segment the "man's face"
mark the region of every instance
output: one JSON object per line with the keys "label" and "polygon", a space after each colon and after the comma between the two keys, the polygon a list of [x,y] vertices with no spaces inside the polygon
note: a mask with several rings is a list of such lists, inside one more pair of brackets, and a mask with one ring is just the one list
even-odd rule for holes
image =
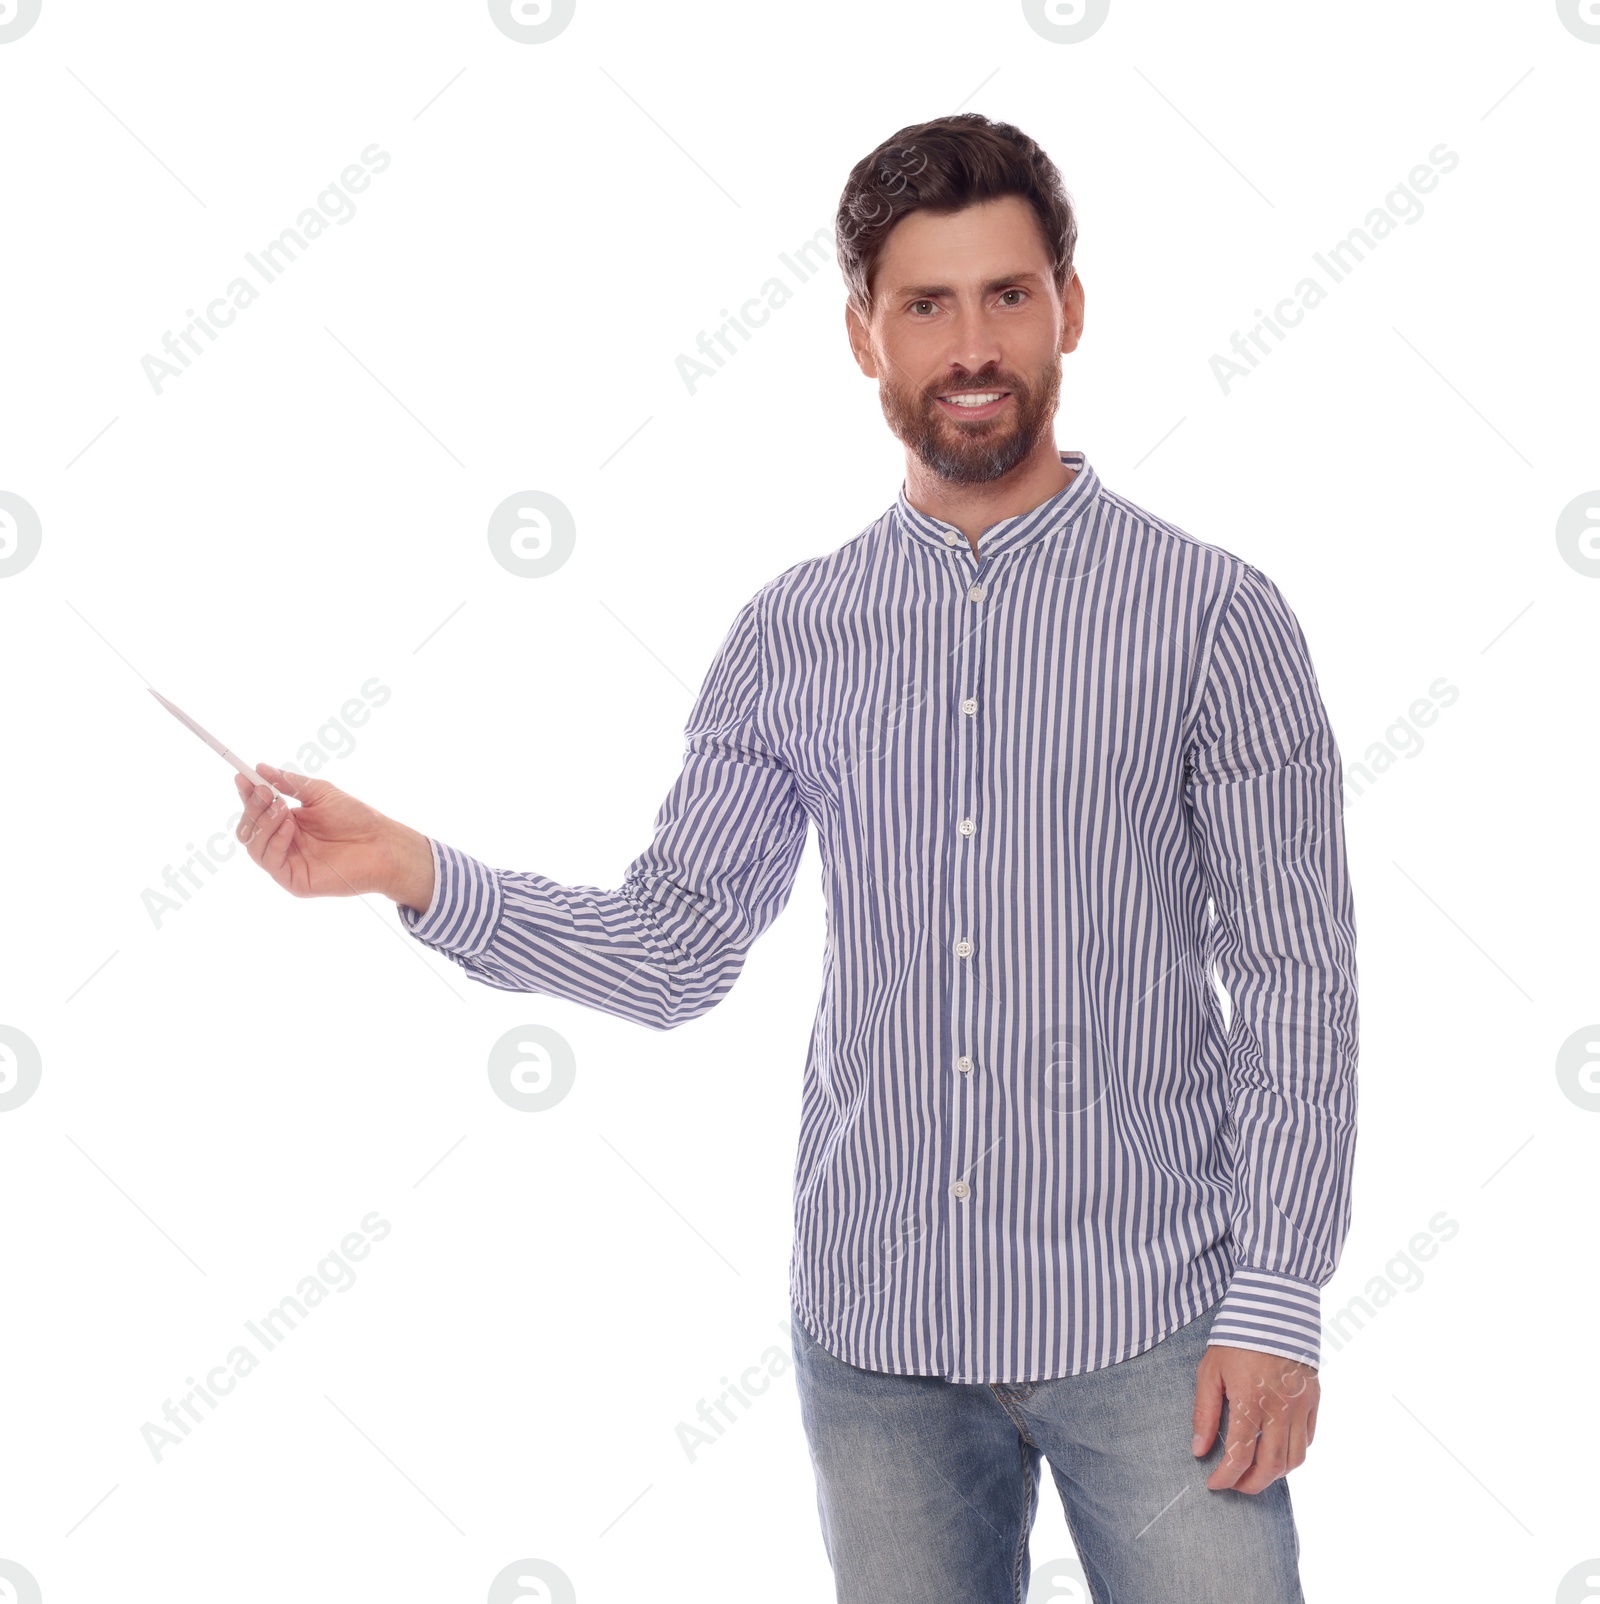
{"label": "man's face", "polygon": [[[881,405],[891,430],[933,473],[955,484],[981,484],[999,479],[1024,460],[1051,431],[1059,397],[1061,352],[1075,349],[1082,324],[1083,288],[1074,274],[1064,299],[1056,291],[1051,264],[1033,210],[1022,197],[1008,196],[945,215],[913,211],[895,225],[877,262],[870,326],[847,307],[847,324],[853,350],[864,373],[879,380]],[[993,398],[978,406],[968,404],[973,397]]]}

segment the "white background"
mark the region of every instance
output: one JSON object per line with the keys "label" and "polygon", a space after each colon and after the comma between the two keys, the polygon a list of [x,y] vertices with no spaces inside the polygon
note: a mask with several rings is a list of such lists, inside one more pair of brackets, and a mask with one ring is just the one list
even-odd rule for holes
{"label": "white background", "polygon": [[[792,1170],[804,1049],[820,981],[823,905],[813,844],[786,911],[712,1015],[664,1035],[550,998],[493,991],[405,935],[386,899],[294,902],[238,852],[157,925],[144,896],[236,809],[230,772],[146,695],[152,684],[252,760],[295,760],[320,738],[325,778],[491,864],[615,887],[677,770],[691,697],[739,604],[779,570],[850,540],[895,497],[904,457],[848,352],[831,260],[692,396],[673,364],[831,220],[850,165],[901,126],[961,109],[1015,122],[1044,144],[1078,205],[1087,326],[1065,368],[1057,443],[1085,451],[1109,488],[1265,569],[1297,609],[1349,771],[1381,745],[1397,756],[1347,808],[1362,974],[1361,1108],[1353,1226],[1325,1314],[1384,1279],[1401,1290],[1325,1360],[1317,1442],[1292,1480],[1308,1599],[1584,1598],[1561,1580],[1600,1547],[1592,1469],[1596,1100],[1563,1094],[1557,1051],[1600,1016],[1592,930],[1596,579],[1557,550],[1560,509],[1597,487],[1595,137],[1600,48],[1564,27],[1555,4],[1127,4],[1081,43],[1043,38],[1016,4],[672,5],[583,1],[557,38],[514,43],[479,4],[45,4],[34,28],[0,48],[0,485],[39,514],[40,554],[0,584],[5,854],[0,1020],[39,1049],[40,1087],[0,1119],[0,1555],[36,1577],[44,1600],[477,1599],[519,1557],[559,1566],[579,1599],[821,1600],[833,1597],[791,1371],[691,1463],[676,1428],[785,1338]],[[140,1433],[375,1209],[393,1228],[337,1292],[158,1463]],[[140,365],[376,141],[393,160],[334,225],[158,395]],[[1401,184],[1443,142],[1460,163],[1257,369],[1225,395],[1208,364]],[[547,578],[514,577],[489,552],[489,512],[527,488],[560,497],[577,521],[573,557]],[[489,1086],[489,1046],[528,1023],[559,1031],[576,1055],[576,1086],[547,1113],[514,1112]],[[1040,1568],[1073,1552],[1048,1482],[1031,1551]],[[1441,1210],[1460,1227],[1427,1264],[1396,1258]],[[1442,675],[1460,693],[1427,729],[1398,723]],[[375,676],[391,693],[358,730],[328,723]]]}

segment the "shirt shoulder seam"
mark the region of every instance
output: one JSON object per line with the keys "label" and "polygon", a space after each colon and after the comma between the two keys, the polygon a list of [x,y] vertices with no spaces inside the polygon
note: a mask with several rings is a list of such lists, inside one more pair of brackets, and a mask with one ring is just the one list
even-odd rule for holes
{"label": "shirt shoulder seam", "polygon": [[1204,540],[1178,525],[1131,501],[1118,493],[1107,488],[1103,482],[1097,489],[1096,496],[1156,531],[1191,546],[1214,553],[1228,564],[1247,564],[1247,560],[1237,553],[1213,542]]}
{"label": "shirt shoulder seam", "polygon": [[1213,608],[1210,622],[1202,642],[1193,703],[1185,719],[1180,736],[1180,749],[1187,753],[1196,724],[1203,710],[1209,689],[1216,643],[1226,617],[1235,602],[1248,574],[1257,570],[1243,559],[1235,557],[1226,592]]}
{"label": "shirt shoulder seam", "polygon": [[755,599],[754,615],[756,627],[756,656],[757,678],[754,706],[752,710],[751,726],[764,746],[770,747],[765,734],[765,716],[768,679],[766,660],[766,628],[765,613],[768,589],[784,575],[780,574],[758,589]]}

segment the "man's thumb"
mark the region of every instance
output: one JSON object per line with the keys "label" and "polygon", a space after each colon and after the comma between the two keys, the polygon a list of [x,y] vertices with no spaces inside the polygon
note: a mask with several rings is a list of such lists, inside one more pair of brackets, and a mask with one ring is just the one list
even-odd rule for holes
{"label": "man's thumb", "polygon": [[336,789],[330,782],[301,774],[281,770],[267,763],[259,762],[255,766],[258,772],[279,791],[305,804],[314,804],[323,799]]}

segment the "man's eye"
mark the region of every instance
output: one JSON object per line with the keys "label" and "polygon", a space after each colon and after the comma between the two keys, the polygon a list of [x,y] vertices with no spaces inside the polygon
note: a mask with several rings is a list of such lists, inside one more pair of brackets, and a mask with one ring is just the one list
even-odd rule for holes
{"label": "man's eye", "polygon": [[1002,292],[1002,297],[1009,295],[1022,295],[1025,293],[1019,289],[1013,288]]}
{"label": "man's eye", "polygon": [[922,300],[912,303],[912,310],[914,311],[919,307],[930,306],[934,303],[928,300]]}

